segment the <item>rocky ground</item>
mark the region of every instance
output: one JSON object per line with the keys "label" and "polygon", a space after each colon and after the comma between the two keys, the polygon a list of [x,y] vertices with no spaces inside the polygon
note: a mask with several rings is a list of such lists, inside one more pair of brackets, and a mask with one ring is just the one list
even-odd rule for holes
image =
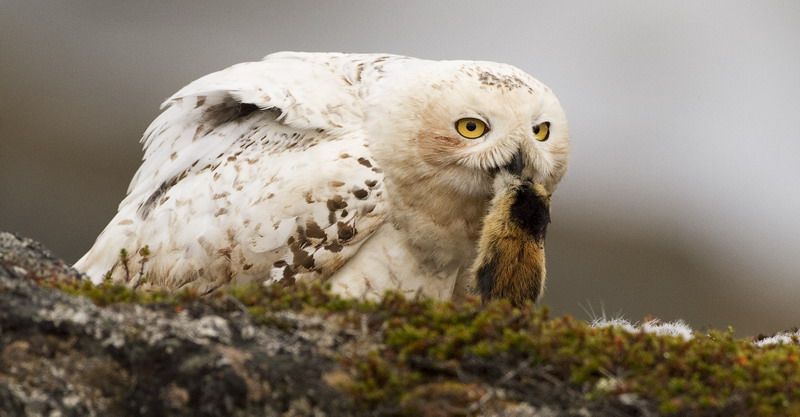
{"label": "rocky ground", "polygon": [[[797,371],[797,346],[791,345],[766,357],[750,344],[719,334],[706,358],[684,362],[679,356],[692,357],[694,349],[709,350],[704,339],[689,341],[612,329],[598,330],[567,318],[550,319],[544,311],[512,309],[507,303],[461,305],[406,300],[390,295],[379,304],[342,300],[330,295],[322,286],[250,288],[203,297],[193,294],[141,293],[110,285],[93,286],[36,242],[8,233],[0,233],[0,416],[232,415],[329,416],[457,416],[461,415],[552,416],[746,415],[796,413],[798,391],[789,373]],[[748,394],[769,364],[783,379],[761,386],[760,397]],[[720,374],[728,368],[734,376],[739,365],[744,376],[729,383]]]}

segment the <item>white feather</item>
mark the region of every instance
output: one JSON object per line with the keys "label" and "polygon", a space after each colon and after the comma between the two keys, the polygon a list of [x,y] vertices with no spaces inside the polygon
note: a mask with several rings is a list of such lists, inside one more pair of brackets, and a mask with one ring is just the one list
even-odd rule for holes
{"label": "white feather", "polygon": [[[108,270],[115,281],[164,288],[191,286],[204,291],[251,281],[271,282],[286,279],[329,279],[337,290],[351,295],[380,295],[387,289],[422,292],[441,299],[464,292],[492,182],[493,171],[521,149],[532,164],[529,174],[553,190],[565,172],[568,143],[566,120],[557,101],[548,88],[515,67],[496,63],[463,61],[427,61],[393,55],[280,52],[259,61],[239,64],[203,77],[182,88],[162,105],[164,110],[144,132],[144,160],[116,214],[91,249],[75,266],[99,282]],[[477,113],[491,119],[492,131],[478,141],[460,138],[454,128],[456,119]],[[532,143],[531,123],[544,117],[551,123],[552,138],[546,143]],[[129,251],[128,260],[119,259],[120,248]]]}

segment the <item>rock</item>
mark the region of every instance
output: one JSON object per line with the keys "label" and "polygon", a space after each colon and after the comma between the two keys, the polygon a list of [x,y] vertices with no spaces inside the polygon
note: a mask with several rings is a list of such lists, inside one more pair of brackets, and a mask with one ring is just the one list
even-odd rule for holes
{"label": "rock", "polygon": [[353,415],[352,406],[341,393],[323,381],[323,375],[335,366],[332,353],[343,340],[318,323],[300,324],[292,331],[253,325],[247,313],[234,308],[217,308],[198,302],[178,310],[172,305],[115,304],[102,309],[87,299],[41,285],[37,281],[81,280],[82,276],[37,243],[9,233],[0,234],[0,416],[32,415],[38,416],[181,415],[293,415],[338,416]]}
{"label": "rock", "polygon": [[[477,300],[470,305],[437,304],[388,295],[379,305],[339,299],[318,285],[306,289],[256,286],[252,290],[208,295],[144,293],[109,284],[94,285],[35,241],[0,231],[0,416],[115,416],[119,415],[230,416],[334,416],[461,415],[520,416],[648,416],[658,407],[651,401],[630,395],[623,401],[611,394],[592,400],[588,398],[601,374],[578,386],[570,382],[570,362],[554,367],[563,357],[555,356],[532,366],[530,346],[490,354],[471,354],[452,338],[464,326],[467,348],[486,340],[496,344],[519,343],[512,332],[505,343],[505,331],[539,332],[548,325],[559,332],[591,332],[587,325],[561,319],[554,328],[532,305],[521,310],[499,302],[484,308]],[[542,349],[558,354],[558,336],[543,339]],[[429,328],[413,327],[422,320]]]}

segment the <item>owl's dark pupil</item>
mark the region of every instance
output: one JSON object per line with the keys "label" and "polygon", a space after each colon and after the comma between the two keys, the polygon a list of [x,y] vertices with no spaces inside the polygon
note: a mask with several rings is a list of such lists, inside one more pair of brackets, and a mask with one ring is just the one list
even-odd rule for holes
{"label": "owl's dark pupil", "polygon": [[539,135],[538,134],[540,130],[540,126],[538,125],[533,127],[533,132],[535,135]]}
{"label": "owl's dark pupil", "polygon": [[469,131],[474,131],[477,129],[477,125],[474,121],[470,121],[466,123],[466,129]]}

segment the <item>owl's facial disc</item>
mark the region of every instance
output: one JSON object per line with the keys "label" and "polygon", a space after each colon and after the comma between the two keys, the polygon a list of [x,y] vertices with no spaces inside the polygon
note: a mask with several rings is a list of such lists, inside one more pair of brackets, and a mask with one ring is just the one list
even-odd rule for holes
{"label": "owl's facial disc", "polygon": [[538,143],[547,142],[551,135],[550,122],[545,120],[526,127],[519,126],[514,132],[508,132],[509,136],[505,138],[497,138],[497,132],[492,132],[487,121],[482,117],[462,117],[454,122],[455,131],[461,136],[461,141],[466,144],[471,144],[476,149],[480,149],[479,153],[482,160],[478,166],[493,177],[500,171],[507,171],[515,177],[521,177],[527,165],[532,161],[537,159],[537,155],[524,155],[528,152],[538,153],[544,151]]}
{"label": "owl's facial disc", "polygon": [[[520,177],[525,166],[524,157],[520,148],[514,155],[508,163],[501,167],[501,169],[505,170],[516,177]],[[539,142],[543,142],[548,140],[550,135],[550,122],[544,122],[533,126],[532,131],[534,139]]]}

